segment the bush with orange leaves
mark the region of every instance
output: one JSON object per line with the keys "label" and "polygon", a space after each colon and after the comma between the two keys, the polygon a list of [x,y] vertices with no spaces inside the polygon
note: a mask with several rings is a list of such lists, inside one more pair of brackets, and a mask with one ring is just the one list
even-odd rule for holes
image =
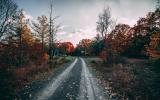
{"label": "bush with orange leaves", "polygon": [[40,65],[47,61],[48,61],[49,57],[49,55],[45,52],[43,53],[42,53],[39,59],[38,58],[37,64]]}

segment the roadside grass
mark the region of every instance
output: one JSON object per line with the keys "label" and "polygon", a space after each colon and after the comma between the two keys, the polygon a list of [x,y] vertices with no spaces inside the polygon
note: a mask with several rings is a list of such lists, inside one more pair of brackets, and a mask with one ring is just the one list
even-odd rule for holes
{"label": "roadside grass", "polygon": [[114,63],[110,65],[105,63],[100,59],[98,57],[96,58],[88,58],[86,59],[90,62],[90,66],[96,69],[102,77],[103,84],[109,92],[110,96],[112,97],[116,96],[121,99],[128,100],[126,99],[133,100],[159,100],[160,98],[160,84],[159,86],[160,78],[160,66],[159,68],[160,63],[160,59],[132,59],[126,58],[122,61],[118,63]]}
{"label": "roadside grass", "polygon": [[71,56],[67,56],[66,58],[66,62],[68,62],[73,61],[75,57]]}
{"label": "roadside grass", "polygon": [[[50,70],[48,70],[41,72],[37,73],[39,74],[35,74],[31,77],[32,79],[24,84],[23,85],[20,89],[17,90],[19,95],[19,97],[17,97],[18,99],[19,100],[19,98],[23,100],[24,98],[24,100],[28,100],[30,98],[35,94],[33,93],[37,93],[37,90],[42,89],[45,84],[50,82],[52,78],[52,77],[57,76],[59,72],[62,72],[60,71],[68,67],[68,65],[72,62],[70,61],[74,60],[74,57],[54,57],[52,61],[45,62],[47,63],[44,65],[47,65],[42,67],[46,67]],[[73,58],[70,60],[68,60],[68,58]],[[37,78],[33,78],[32,77],[34,76],[35,77]],[[56,61],[56,66],[55,64]]]}
{"label": "roadside grass", "polygon": [[19,89],[23,88],[25,84],[28,84],[26,83],[30,82],[46,78],[50,75],[55,68],[60,66],[61,65],[69,62],[72,61],[73,58],[71,57],[53,57],[53,60],[51,61],[46,61],[41,64],[42,65],[37,65],[33,63],[30,63],[20,68],[15,69],[14,73],[16,77],[19,82],[17,83],[19,83],[18,88]]}

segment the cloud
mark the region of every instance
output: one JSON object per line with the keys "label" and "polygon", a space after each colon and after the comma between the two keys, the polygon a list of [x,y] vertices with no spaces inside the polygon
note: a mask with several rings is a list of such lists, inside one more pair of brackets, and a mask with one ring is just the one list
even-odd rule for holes
{"label": "cloud", "polygon": [[68,27],[65,25],[61,25],[59,28],[59,30],[63,30]]}
{"label": "cloud", "polygon": [[131,26],[134,26],[136,24],[137,20],[137,19],[124,18],[119,18],[117,21],[118,25],[119,23],[122,24],[127,24]]}
{"label": "cloud", "polygon": [[61,31],[56,34],[58,35],[66,35],[68,33],[64,31]]}
{"label": "cloud", "polygon": [[73,34],[69,34],[68,37],[71,38],[75,35]]}
{"label": "cloud", "polygon": [[78,44],[80,40],[85,39],[91,39],[95,37],[97,33],[96,30],[97,29],[93,26],[84,26],[84,28],[78,29],[77,29],[73,32],[62,32],[59,34],[58,34],[57,38],[63,42],[69,41],[73,43],[73,44],[75,47],[77,43]]}
{"label": "cloud", "polygon": [[79,30],[81,33],[88,34],[92,34],[96,32],[96,27],[92,26],[93,27],[89,26],[87,26]]}
{"label": "cloud", "polygon": [[21,12],[24,14],[25,18],[25,20],[33,20],[33,17],[25,11]]}

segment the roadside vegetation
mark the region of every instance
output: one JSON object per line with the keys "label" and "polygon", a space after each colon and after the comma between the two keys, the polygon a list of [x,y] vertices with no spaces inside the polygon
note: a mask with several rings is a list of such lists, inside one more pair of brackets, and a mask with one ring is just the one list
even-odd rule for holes
{"label": "roadside vegetation", "polygon": [[98,77],[102,80],[102,84],[105,88],[106,90],[109,94],[111,98],[117,98],[127,100],[125,99],[136,100],[158,100],[160,92],[159,87],[159,63],[160,62],[159,60],[147,59],[144,60],[135,58],[123,58],[123,62],[115,63],[111,65],[109,64],[104,63],[102,59],[96,57],[92,58],[88,57],[85,59],[87,59],[89,66],[95,69],[96,69]]}
{"label": "roadside vegetation", "polygon": [[[50,75],[55,68],[63,64],[73,60],[73,58],[71,57],[65,57],[64,54],[68,53],[69,55],[74,48],[72,44],[68,42],[66,43],[58,43],[56,39],[56,33],[59,29],[60,26],[56,23],[56,21],[57,17],[53,16],[52,13],[52,4],[50,5],[51,7],[49,16],[45,15],[42,15],[37,18],[37,21],[34,22],[29,19],[28,18],[25,11],[20,9],[14,0],[1,0],[0,3],[0,82],[1,80],[0,85],[1,86],[0,93],[0,99],[3,100],[12,100],[16,98],[19,94],[17,93],[22,89],[28,84],[32,82],[46,78]],[[52,53],[57,49],[62,49],[56,54]]]}

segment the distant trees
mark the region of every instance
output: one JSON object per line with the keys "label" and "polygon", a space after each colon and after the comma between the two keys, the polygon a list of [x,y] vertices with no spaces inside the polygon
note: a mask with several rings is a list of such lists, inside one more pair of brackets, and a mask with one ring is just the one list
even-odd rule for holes
{"label": "distant trees", "polygon": [[65,55],[72,54],[74,50],[74,47],[72,43],[70,42],[64,42],[60,43],[56,43],[55,45],[55,49],[58,50],[61,55]]}
{"label": "distant trees", "polygon": [[69,54],[73,53],[74,49],[74,47],[72,43],[70,42],[65,42],[61,44],[63,45],[62,46],[66,48],[65,51],[66,49],[66,54]]}
{"label": "distant trees", "polygon": [[48,37],[49,33],[49,25],[47,17],[44,15],[43,15],[37,18],[37,20],[39,22],[35,23],[37,22],[32,22],[33,26],[32,29],[33,27],[33,29],[36,33],[36,37],[41,40],[42,49],[41,47],[42,51],[44,51],[45,39]]}
{"label": "distant trees", "polygon": [[91,52],[90,47],[90,46],[92,42],[92,40],[88,39],[82,39],[77,46],[77,48],[79,48],[80,49],[82,54],[85,55],[90,55]]}
{"label": "distant trees", "polygon": [[[100,55],[103,59],[113,61],[117,58],[116,57],[122,56],[133,57],[149,57],[147,56],[155,57],[159,57],[159,45],[160,21],[160,10],[158,9],[154,11],[156,12],[149,12],[144,18],[140,18],[137,22],[137,24],[132,27],[126,24],[117,24],[109,33],[108,31],[109,27],[111,27],[113,22],[111,19],[110,10],[111,9],[108,8],[104,9],[103,13],[99,15],[99,19],[97,23],[97,30],[101,35],[101,37],[98,33],[97,37],[89,43],[89,46],[84,46],[87,44],[84,40],[81,40],[79,44],[77,45],[76,52],[85,51],[86,51],[92,55]],[[81,45],[84,44],[86,44],[85,45]]]}
{"label": "distant trees", "polygon": [[99,56],[99,53],[103,51],[104,49],[104,45],[105,45],[103,40],[99,39],[94,39],[90,45],[89,49],[90,48],[91,55],[95,56]]}

